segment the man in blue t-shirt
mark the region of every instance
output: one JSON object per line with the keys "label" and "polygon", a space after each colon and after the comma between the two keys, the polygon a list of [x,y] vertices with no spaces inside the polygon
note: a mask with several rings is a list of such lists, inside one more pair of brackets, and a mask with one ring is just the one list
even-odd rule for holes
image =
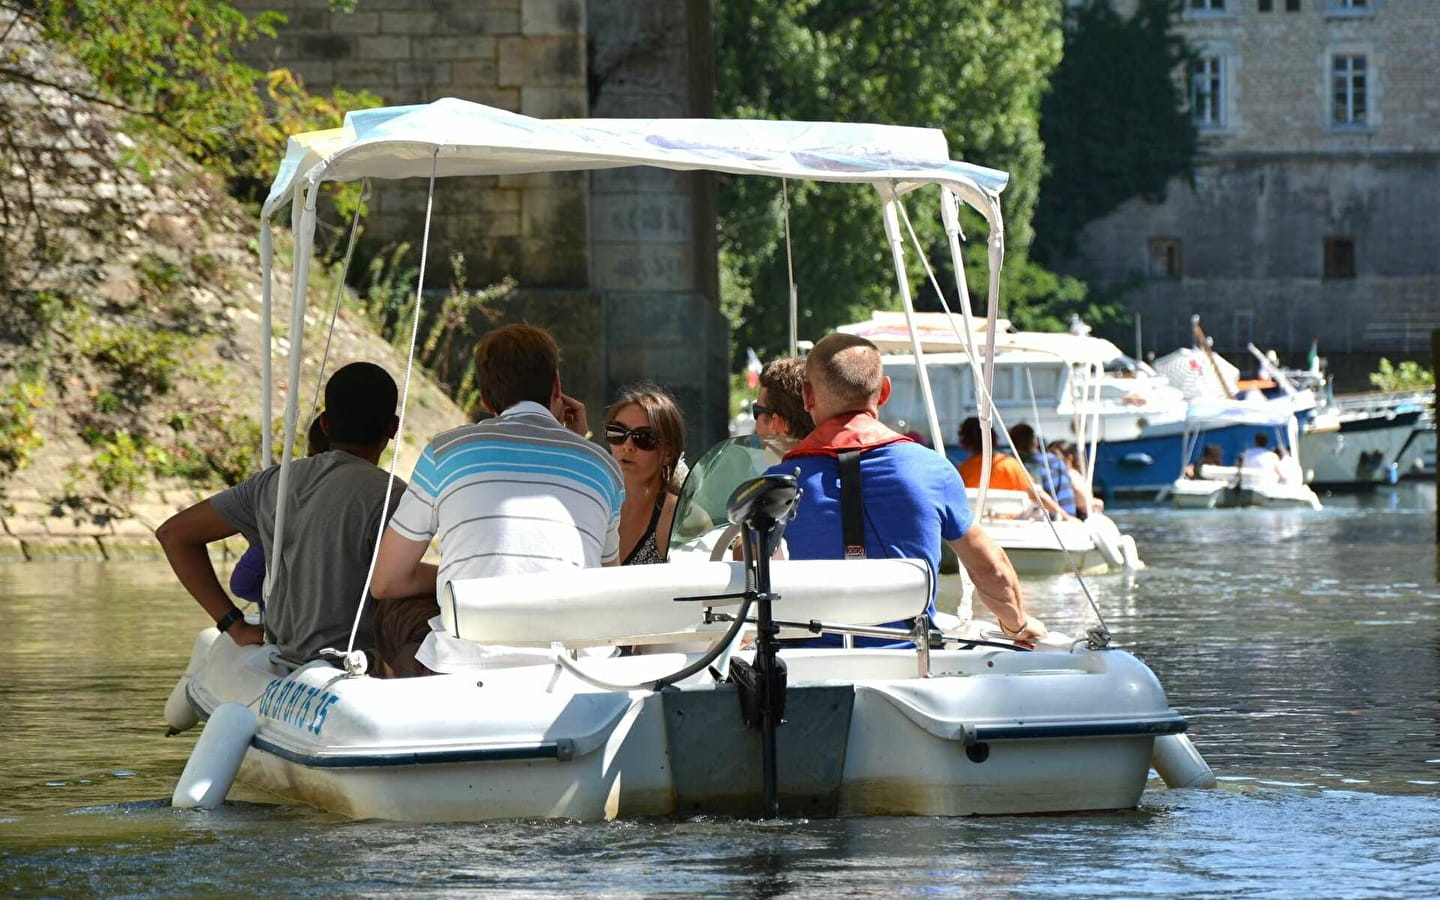
{"label": "man in blue t-shirt", "polygon": [[[1015,572],[1003,550],[972,519],[959,473],[943,456],[886,427],[878,419],[878,408],[888,400],[891,387],[874,344],[857,336],[835,332],[818,342],[807,358],[803,389],[804,401],[817,427],[770,472],[784,474],[800,469],[799,482],[804,491],[795,519],[787,527],[785,536],[791,559],[842,559],[847,557],[840,501],[839,454],[859,450],[865,558],[923,558],[937,575],[942,540],[949,542],[974,583],[978,597],[991,610],[1004,633],[1018,640],[1035,641],[1047,634],[1043,622],[1027,614]],[[927,612],[935,613],[933,595]]]}

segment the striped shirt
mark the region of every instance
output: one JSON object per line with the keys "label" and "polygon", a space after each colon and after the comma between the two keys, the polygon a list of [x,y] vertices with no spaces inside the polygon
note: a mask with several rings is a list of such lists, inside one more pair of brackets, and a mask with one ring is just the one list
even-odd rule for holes
{"label": "striped shirt", "polygon": [[619,468],[607,451],[568,430],[540,404],[524,401],[506,410],[501,416],[439,434],[427,445],[411,476],[409,486],[389,525],[404,538],[427,542],[438,535],[441,560],[436,589],[454,579],[543,571],[569,567],[592,567],[617,560],[619,545],[618,529],[623,490]]}

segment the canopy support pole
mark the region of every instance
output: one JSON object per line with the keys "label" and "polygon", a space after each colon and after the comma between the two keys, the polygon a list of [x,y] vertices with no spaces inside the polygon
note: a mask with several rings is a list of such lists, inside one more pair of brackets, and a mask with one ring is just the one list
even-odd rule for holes
{"label": "canopy support pole", "polygon": [[893,186],[877,186],[884,203],[884,227],[891,246],[893,264],[919,378],[920,385],[933,445],[939,451],[943,452],[943,439],[922,349],[915,324],[913,303],[905,267],[903,239],[900,229],[897,208],[900,201]]}
{"label": "canopy support pole", "polygon": [[302,362],[308,275],[315,223],[318,183],[312,183],[302,192],[303,204],[294,205],[300,210],[294,236],[294,252],[291,319],[289,337],[289,360],[284,419],[284,442],[278,479],[274,533],[270,550],[266,555],[267,572],[262,593],[268,602],[283,553],[290,468],[295,446]]}
{"label": "canopy support pole", "polygon": [[273,227],[270,216],[264,216],[261,221],[260,240],[260,253],[262,268],[261,352],[261,429],[262,437],[261,458],[262,468],[268,468],[273,462],[273,428],[272,424],[273,386],[272,364],[273,360],[272,307],[273,281]]}

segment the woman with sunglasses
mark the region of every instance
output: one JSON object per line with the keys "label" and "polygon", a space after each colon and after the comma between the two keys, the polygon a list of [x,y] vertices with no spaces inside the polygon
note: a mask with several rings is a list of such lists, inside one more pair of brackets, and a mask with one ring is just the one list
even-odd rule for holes
{"label": "woman with sunglasses", "polygon": [[669,393],[657,385],[644,383],[626,387],[606,412],[605,436],[613,457],[620,466],[625,488],[625,497],[621,511],[619,533],[622,565],[662,563],[666,560],[670,533],[678,499],[678,485],[673,483],[677,464],[683,452],[684,426],[678,407]]}

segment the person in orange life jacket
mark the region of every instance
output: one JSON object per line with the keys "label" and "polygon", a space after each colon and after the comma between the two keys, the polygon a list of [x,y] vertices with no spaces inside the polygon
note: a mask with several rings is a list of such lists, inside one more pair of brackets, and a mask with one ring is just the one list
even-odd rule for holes
{"label": "person in orange life jacket", "polygon": [[[883,373],[879,351],[872,342],[854,335],[834,333],[818,342],[808,356],[803,391],[805,404],[817,428],[768,472],[786,475],[798,468],[803,495],[794,519],[784,533],[790,559],[844,559],[846,555],[840,500],[840,453],[858,450],[863,502],[864,552],[867,558],[923,558],[938,575],[941,539],[949,543],[974,583],[977,595],[993,614],[1005,634],[1017,640],[1034,641],[1048,633],[1044,623],[1028,614],[1014,569],[1005,553],[974,520],[968,508],[964,484],[955,468],[944,457],[891,430],[878,420],[878,409],[890,398],[890,380]],[[934,614],[933,594],[927,612]]]}

